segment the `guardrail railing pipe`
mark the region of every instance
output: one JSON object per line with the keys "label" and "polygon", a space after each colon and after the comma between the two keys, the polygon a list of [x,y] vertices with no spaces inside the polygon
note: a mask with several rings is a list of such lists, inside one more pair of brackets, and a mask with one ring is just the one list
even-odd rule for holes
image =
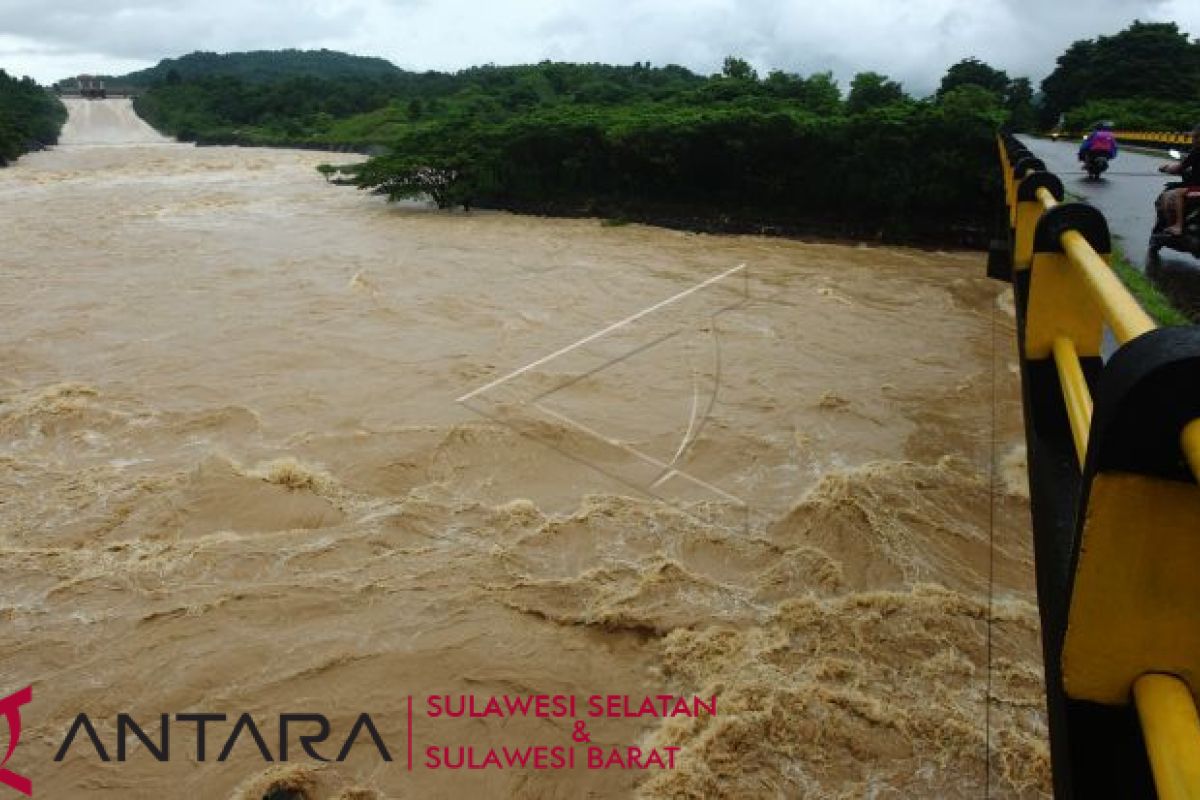
{"label": "guardrail railing pipe", "polygon": [[1078,268],[1083,279],[1118,341],[1123,344],[1155,328],[1155,323],[1136,301],[1104,260],[1096,252],[1078,231],[1068,230],[1062,234],[1060,241],[1072,264]]}
{"label": "guardrail railing pipe", "polygon": [[1138,678],[1133,687],[1136,707],[1142,727],[1159,800],[1200,800],[1200,722],[1193,697],[1188,685],[1174,675],[1149,673]]}

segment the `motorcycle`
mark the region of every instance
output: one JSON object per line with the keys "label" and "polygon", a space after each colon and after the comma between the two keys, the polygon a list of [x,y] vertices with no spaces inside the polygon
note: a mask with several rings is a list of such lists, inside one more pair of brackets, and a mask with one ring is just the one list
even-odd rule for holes
{"label": "motorcycle", "polygon": [[[1200,187],[1191,187],[1185,196],[1182,233],[1177,235],[1169,234],[1164,232],[1170,221],[1166,211],[1156,199],[1156,221],[1150,239],[1150,254],[1155,255],[1164,247],[1200,258]],[[1165,190],[1181,188],[1184,184],[1177,182],[1165,184]],[[1178,150],[1170,150],[1169,155],[1176,160],[1182,158]]]}
{"label": "motorcycle", "polygon": [[1102,173],[1108,169],[1108,157],[1102,153],[1094,152],[1089,152],[1086,156],[1084,166],[1090,180],[1099,180]]}

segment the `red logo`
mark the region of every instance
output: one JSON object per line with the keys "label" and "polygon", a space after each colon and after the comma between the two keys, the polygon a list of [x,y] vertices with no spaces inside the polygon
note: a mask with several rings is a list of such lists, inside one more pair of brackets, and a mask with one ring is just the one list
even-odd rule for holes
{"label": "red logo", "polygon": [[26,688],[0,700],[0,716],[6,721],[9,732],[9,739],[7,751],[0,763],[0,783],[14,789],[27,796],[32,796],[32,781],[5,768],[19,743],[21,730],[20,706],[31,702],[32,696],[31,686]]}

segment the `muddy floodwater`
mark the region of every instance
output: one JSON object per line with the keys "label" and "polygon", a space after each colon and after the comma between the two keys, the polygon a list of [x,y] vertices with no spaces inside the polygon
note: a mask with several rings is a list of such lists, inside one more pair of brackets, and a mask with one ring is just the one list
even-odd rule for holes
{"label": "muddy floodwater", "polygon": [[[313,167],[341,155],[169,144],[140,124],[125,101],[75,102],[63,144],[0,172],[0,695],[33,685],[20,746],[10,762],[45,798],[259,798],[284,785],[307,798],[953,798],[1049,796],[1049,768],[1010,298],[985,276],[982,255],[685,233],[649,227],[400,206],[323,180]],[[675,769],[431,769],[425,748],[577,747],[566,718],[427,718],[426,697],[716,695],[717,715],[588,719],[593,747],[678,748]],[[333,729],[315,761],[293,739],[287,764],[268,763],[248,734],[218,761],[237,716],[249,712],[276,757],[281,713],[323,713]],[[159,763],[133,735],[117,761],[117,714],[128,713],[157,741],[161,713],[172,715],[170,760]],[[59,764],[53,758],[77,714],[87,713],[112,760],[105,764],[82,733]],[[360,714],[369,713],[393,759],[387,763],[364,733],[342,762],[334,757]],[[227,714],[209,727],[206,760],[196,759],[196,731],[176,714]]]}

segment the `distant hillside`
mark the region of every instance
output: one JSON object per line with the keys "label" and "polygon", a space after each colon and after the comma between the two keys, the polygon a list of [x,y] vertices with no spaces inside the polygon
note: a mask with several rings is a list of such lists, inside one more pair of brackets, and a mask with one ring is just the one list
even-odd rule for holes
{"label": "distant hillside", "polygon": [[289,49],[288,50],[240,52],[220,54],[209,52],[194,52],[175,59],[164,59],[153,67],[108,79],[114,84],[144,86],[175,80],[172,73],[180,79],[187,80],[216,76],[232,76],[254,83],[269,83],[289,78],[304,77],[327,78],[392,78],[403,74],[402,70],[382,58],[358,56],[326,49],[309,51]]}
{"label": "distant hillside", "polygon": [[[544,62],[536,65],[475,67],[455,73],[397,71],[390,76],[364,77],[292,75],[272,81],[254,81],[228,74],[170,78],[154,83],[134,101],[137,112],[158,130],[184,140],[226,144],[298,144],[364,147],[389,143],[410,128],[452,119],[457,124],[493,123],[536,108],[564,106],[604,106],[665,101],[704,89],[710,80],[677,66],[574,64]],[[803,80],[775,80],[771,85],[797,96],[805,95],[811,87]],[[822,79],[813,84],[831,93],[836,97],[836,88]],[[735,87],[717,87],[717,92],[740,94]],[[708,96],[696,98],[697,102],[712,102]]]}

